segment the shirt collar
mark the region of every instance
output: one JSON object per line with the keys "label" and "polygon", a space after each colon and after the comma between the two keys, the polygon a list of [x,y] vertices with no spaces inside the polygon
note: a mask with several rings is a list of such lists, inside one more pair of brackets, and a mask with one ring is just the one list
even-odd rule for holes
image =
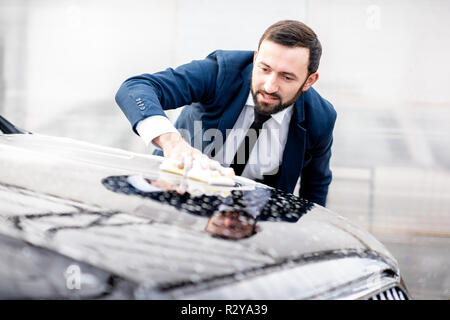
{"label": "shirt collar", "polygon": [[[285,109],[277,113],[271,115],[272,118],[280,125],[281,125],[285,116],[291,116],[293,111],[293,104],[291,105]],[[250,108],[254,109],[254,102],[253,97],[251,92],[250,91],[246,104],[246,106]]]}

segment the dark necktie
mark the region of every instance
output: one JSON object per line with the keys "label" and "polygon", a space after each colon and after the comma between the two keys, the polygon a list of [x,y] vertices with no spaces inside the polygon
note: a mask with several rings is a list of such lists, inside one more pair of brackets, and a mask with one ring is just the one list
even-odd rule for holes
{"label": "dark necktie", "polygon": [[236,153],[234,157],[233,161],[230,166],[234,169],[236,175],[241,175],[248,161],[251,152],[258,138],[262,127],[264,122],[268,120],[272,116],[262,114],[258,112],[254,108],[254,121],[247,132]]}

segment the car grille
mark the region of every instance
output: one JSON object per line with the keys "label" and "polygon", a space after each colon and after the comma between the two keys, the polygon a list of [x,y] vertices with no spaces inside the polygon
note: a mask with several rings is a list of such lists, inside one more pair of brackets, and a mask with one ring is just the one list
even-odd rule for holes
{"label": "car grille", "polygon": [[398,287],[394,287],[389,289],[388,289],[370,297],[368,300],[409,300],[406,294]]}

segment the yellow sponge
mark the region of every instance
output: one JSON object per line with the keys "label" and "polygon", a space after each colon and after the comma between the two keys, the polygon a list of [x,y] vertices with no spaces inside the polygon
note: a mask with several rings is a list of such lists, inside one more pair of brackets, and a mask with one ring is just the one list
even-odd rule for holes
{"label": "yellow sponge", "polygon": [[221,173],[217,170],[205,169],[201,167],[199,162],[194,161],[191,169],[186,173],[185,168],[179,168],[175,160],[166,157],[160,166],[160,170],[180,175],[185,176],[191,179],[206,183],[211,185],[215,185],[234,186],[235,184],[234,179],[235,175],[232,168],[223,168]]}

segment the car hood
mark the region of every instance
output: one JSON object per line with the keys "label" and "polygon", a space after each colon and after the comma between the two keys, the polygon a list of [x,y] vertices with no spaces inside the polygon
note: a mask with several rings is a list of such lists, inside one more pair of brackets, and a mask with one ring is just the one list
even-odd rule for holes
{"label": "car hood", "polygon": [[[130,152],[64,138],[57,138],[34,134],[17,134],[13,135],[0,135],[0,172],[1,234],[53,252],[107,272],[137,285],[138,297],[155,298],[201,297],[204,288],[238,281],[246,277],[254,279],[277,270],[293,270],[299,266],[307,267],[320,262],[329,269],[336,268],[329,261],[351,261],[356,258],[370,261],[357,276],[366,277],[389,270],[398,276],[398,264],[384,246],[368,233],[355,226],[343,217],[319,205],[311,204],[297,222],[290,222],[266,220],[258,222],[261,231],[251,237],[235,241],[212,237],[204,231],[207,217],[187,213],[172,205],[136,195],[115,192],[105,187],[104,178],[135,175],[154,176],[159,174],[160,157]],[[333,277],[343,283],[350,280],[336,273]],[[211,297],[229,298],[223,291]],[[306,269],[302,269],[301,274],[307,274]]]}

